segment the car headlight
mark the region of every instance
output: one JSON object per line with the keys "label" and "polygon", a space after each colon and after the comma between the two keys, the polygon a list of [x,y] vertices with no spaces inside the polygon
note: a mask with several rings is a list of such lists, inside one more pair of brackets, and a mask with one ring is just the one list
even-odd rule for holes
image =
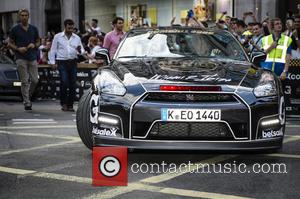
{"label": "car headlight", "polygon": [[126,92],[126,88],[125,87],[119,79],[117,79],[117,77],[110,72],[106,71],[101,71],[101,74],[99,78],[98,77],[98,82],[99,88],[101,93],[123,96]]}
{"label": "car headlight", "polygon": [[253,92],[256,97],[263,97],[276,95],[277,93],[276,87],[274,82],[270,82],[266,83],[259,85],[258,86],[254,88]]}

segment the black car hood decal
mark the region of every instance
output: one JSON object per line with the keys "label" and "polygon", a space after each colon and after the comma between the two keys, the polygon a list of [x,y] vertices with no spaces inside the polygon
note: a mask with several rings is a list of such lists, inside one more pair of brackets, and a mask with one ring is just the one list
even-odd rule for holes
{"label": "black car hood decal", "polygon": [[189,60],[175,58],[177,59],[171,59],[133,60],[125,62],[114,62],[111,67],[114,71],[125,84],[131,83],[135,81],[140,83],[149,90],[153,90],[153,84],[170,84],[177,83],[188,84],[211,85],[219,85],[236,86],[240,85],[242,81],[248,73],[251,67],[251,63],[232,60],[206,59]]}

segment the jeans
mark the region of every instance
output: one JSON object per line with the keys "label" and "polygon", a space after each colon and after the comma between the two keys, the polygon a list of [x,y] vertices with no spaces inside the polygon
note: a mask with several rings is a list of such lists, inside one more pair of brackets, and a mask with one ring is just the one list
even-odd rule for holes
{"label": "jeans", "polygon": [[38,73],[37,62],[36,60],[30,61],[22,59],[18,59],[17,58],[16,63],[18,67],[18,72],[20,77],[21,83],[21,90],[24,103],[25,106],[31,106],[31,102],[30,98],[31,98],[34,91],[38,82]]}
{"label": "jeans", "polygon": [[60,101],[61,105],[67,105],[68,107],[72,107],[74,102],[75,94],[76,82],[77,68],[77,64],[76,60],[57,60],[58,69],[60,74],[60,82],[61,80],[60,87]]}

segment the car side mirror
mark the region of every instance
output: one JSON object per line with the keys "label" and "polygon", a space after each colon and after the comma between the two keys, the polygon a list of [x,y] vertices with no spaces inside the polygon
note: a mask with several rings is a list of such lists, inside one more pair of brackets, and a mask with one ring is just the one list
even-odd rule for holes
{"label": "car side mirror", "polygon": [[266,54],[265,53],[261,53],[261,54],[252,55],[251,61],[255,66],[260,67],[260,63],[266,59]]}

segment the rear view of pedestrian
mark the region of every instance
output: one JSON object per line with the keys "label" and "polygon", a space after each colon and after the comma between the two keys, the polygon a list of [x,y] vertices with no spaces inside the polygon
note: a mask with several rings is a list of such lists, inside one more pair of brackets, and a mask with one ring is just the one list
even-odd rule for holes
{"label": "rear view of pedestrian", "polygon": [[18,70],[21,82],[21,89],[23,100],[25,110],[32,110],[32,106],[31,99],[33,93],[38,82],[37,54],[37,51],[40,44],[40,40],[38,30],[36,27],[28,23],[29,15],[29,11],[25,9],[21,9],[18,13],[20,19],[20,23],[12,28],[9,37],[9,47],[15,51],[16,57],[16,62],[18,66]]}

